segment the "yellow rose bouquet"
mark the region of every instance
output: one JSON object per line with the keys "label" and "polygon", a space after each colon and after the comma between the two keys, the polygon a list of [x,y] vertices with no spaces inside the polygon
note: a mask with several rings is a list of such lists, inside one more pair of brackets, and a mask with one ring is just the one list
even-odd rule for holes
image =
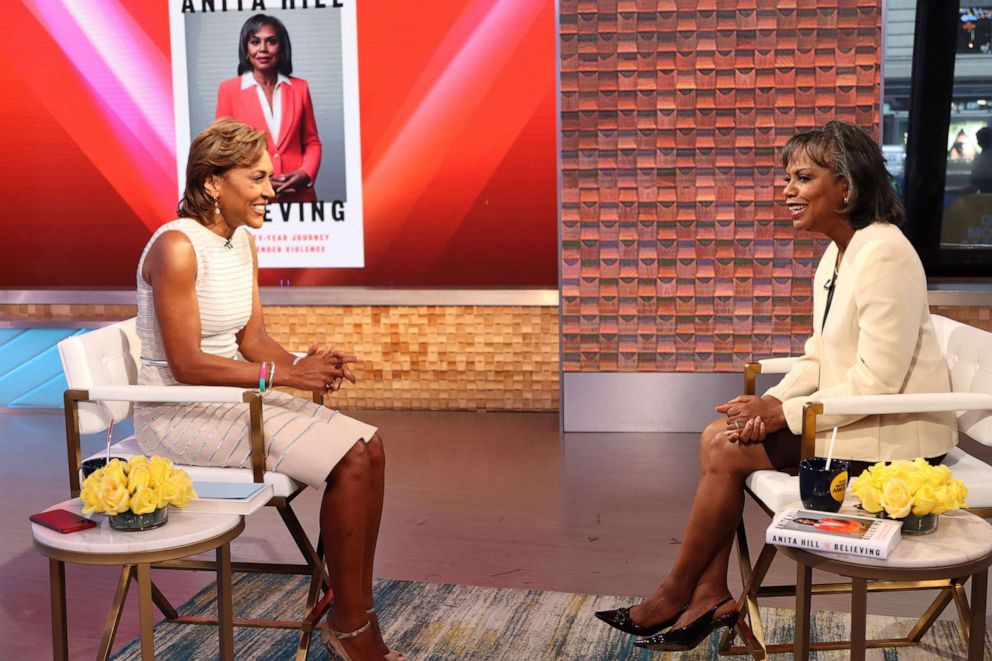
{"label": "yellow rose bouquet", "polygon": [[913,461],[903,460],[877,463],[864,471],[852,485],[851,492],[860,502],[862,508],[866,511],[883,517],[904,520],[904,532],[913,532],[913,528],[906,525],[910,523],[920,528],[915,532],[931,532],[936,529],[936,515],[966,506],[967,489],[961,479],[953,479],[951,470],[945,465],[932,465],[922,458],[918,458]]}
{"label": "yellow rose bouquet", "polygon": [[137,454],[126,461],[114,459],[88,476],[83,483],[80,495],[84,513],[98,512],[109,514],[112,528],[124,530],[142,530],[161,526],[167,521],[167,506],[184,507],[191,500],[197,497],[188,474],[182,469],[175,468],[171,461],[158,456],[147,457]]}

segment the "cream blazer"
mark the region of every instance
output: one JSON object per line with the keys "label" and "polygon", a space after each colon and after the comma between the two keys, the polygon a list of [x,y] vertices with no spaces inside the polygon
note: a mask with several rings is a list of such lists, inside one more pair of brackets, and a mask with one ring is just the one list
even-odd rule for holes
{"label": "cream blazer", "polygon": [[[764,393],[781,400],[790,431],[801,434],[803,405],[808,401],[831,397],[880,394],[949,392],[950,378],[945,359],[938,344],[928,308],[925,272],[914,249],[898,227],[881,221],[855,232],[840,264],[833,298],[825,326],[823,322],[828,286],[839,249],[832,242],[819,263],[814,278],[814,331],[801,358],[776,386]],[[819,416],[817,428],[816,454],[825,457],[831,427],[839,426],[834,457],[866,461],[935,457],[946,453],[957,444],[957,428],[955,412],[858,416]]]}

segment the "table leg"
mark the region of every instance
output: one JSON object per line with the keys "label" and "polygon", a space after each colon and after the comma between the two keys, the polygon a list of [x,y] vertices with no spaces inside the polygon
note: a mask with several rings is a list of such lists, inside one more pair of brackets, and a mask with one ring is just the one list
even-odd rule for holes
{"label": "table leg", "polygon": [[866,640],[867,593],[867,580],[862,578],[852,578],[851,637],[851,661],[861,661],[865,660]]}
{"label": "table leg", "polygon": [[117,588],[109,611],[97,656],[97,661],[107,661],[111,656],[113,644],[119,624],[130,583],[135,575],[135,565],[123,565]]}
{"label": "table leg", "polygon": [[794,653],[794,658],[799,661],[807,661],[809,657],[810,645],[810,621],[812,568],[801,562],[797,562],[796,603]]}
{"label": "table leg", "polygon": [[971,612],[968,643],[968,661],[979,661],[984,658],[986,623],[986,605],[988,573],[986,568],[972,575],[971,598]]}
{"label": "table leg", "polygon": [[152,615],[152,598],[150,564],[146,563],[138,563],[137,567],[139,594],[139,614],[142,661],[154,661],[154,645]]}
{"label": "table leg", "polygon": [[65,567],[63,562],[55,559],[49,559],[52,633],[53,657],[54,661],[68,661],[67,627],[65,583]]}
{"label": "table leg", "polygon": [[231,556],[229,543],[226,543],[216,549],[218,615],[218,627],[220,658],[226,661],[233,661],[233,616],[231,566]]}

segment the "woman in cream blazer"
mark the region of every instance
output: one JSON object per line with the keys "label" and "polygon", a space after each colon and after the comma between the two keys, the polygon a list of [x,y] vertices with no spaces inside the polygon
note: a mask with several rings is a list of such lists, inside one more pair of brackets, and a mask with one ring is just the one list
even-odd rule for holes
{"label": "woman in cream blazer", "polygon": [[[943,392],[950,390],[949,375],[944,356],[939,348],[928,306],[925,274],[915,250],[896,225],[886,222],[876,222],[853,233],[835,278],[833,268],[840,249],[832,242],[825,252],[814,277],[814,321],[814,332],[807,342],[803,356],[776,386],[765,392],[765,397],[780,401],[788,431],[795,435],[801,433],[803,405],[808,401],[843,396]],[[817,456],[826,456],[829,430],[838,426],[834,457],[869,462],[920,457],[933,458],[946,454],[957,443],[957,428],[954,412],[818,417]],[[829,314],[823,323],[829,285],[835,286]]]}
{"label": "woman in cream blazer", "polygon": [[[929,312],[924,271],[915,251],[896,226],[904,217],[901,202],[893,191],[880,149],[864,131],[847,123],[829,122],[825,127],[795,135],[783,150],[782,163],[786,170],[784,196],[795,229],[818,233],[831,239],[814,276],[814,330],[803,355],[779,384],[761,396],[741,396],[715,408],[722,416],[705,427],[700,440],[700,478],[678,558],[659,587],[637,606],[596,613],[598,617],[619,630],[645,637],[634,644],[648,649],[674,651],[692,649],[718,627],[734,625],[738,611],[727,586],[727,569],[735,530],[743,509],[745,479],[756,470],[797,467],[800,456],[802,407],[811,398],[894,393],[947,392],[950,384],[948,369],[938,346]],[[957,443],[954,413],[872,416],[820,416],[816,451],[824,453],[827,430],[839,425],[834,457],[871,462],[922,456],[936,463]]]}

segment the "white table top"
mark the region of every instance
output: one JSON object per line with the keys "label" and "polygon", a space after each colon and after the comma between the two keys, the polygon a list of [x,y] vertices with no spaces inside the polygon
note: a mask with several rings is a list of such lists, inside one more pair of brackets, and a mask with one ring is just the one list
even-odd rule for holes
{"label": "white table top", "polygon": [[[899,543],[886,560],[873,559],[851,555],[817,552],[806,549],[802,550],[831,559],[858,565],[908,569],[921,568],[934,568],[964,564],[992,554],[992,526],[983,519],[964,511],[958,510],[939,515],[937,532],[924,535],[903,535]],[[865,517],[865,512],[856,508],[852,500],[845,500],[839,513]],[[802,503],[798,501],[789,507],[802,508]]]}
{"label": "white table top", "polygon": [[[112,554],[158,551],[187,546],[215,537],[231,530],[239,524],[242,516],[235,514],[201,513],[187,512],[170,506],[167,523],[159,528],[137,532],[124,532],[113,530],[106,515],[93,513],[85,516],[98,523],[95,528],[64,534],[32,522],[32,533],[35,540],[46,547],[77,553]],[[82,502],[76,497],[46,509],[66,509],[82,515]]]}

